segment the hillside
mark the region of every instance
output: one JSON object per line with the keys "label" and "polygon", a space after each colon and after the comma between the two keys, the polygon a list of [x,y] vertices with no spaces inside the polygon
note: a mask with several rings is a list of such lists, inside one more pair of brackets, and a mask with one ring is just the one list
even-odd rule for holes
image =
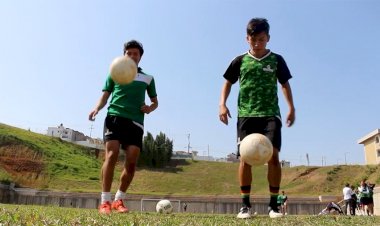
{"label": "hillside", "polygon": [[[59,139],[35,133],[3,124],[0,124],[0,182],[5,183],[15,182],[17,186],[49,190],[85,192],[100,192],[100,170],[102,162],[102,157],[96,158],[93,150],[69,143]],[[236,195],[239,191],[237,176],[238,163],[209,162],[197,161],[173,161],[171,166],[160,170],[155,169],[139,168],[131,186],[129,192],[139,194],[167,194],[190,195]],[[346,182],[351,184],[358,185],[361,179],[366,178],[373,183],[380,183],[380,170],[378,166],[341,165],[339,166],[314,167],[300,166],[283,169],[282,189],[286,190],[289,195],[297,195],[301,196],[310,195],[340,195],[343,187]],[[267,195],[266,166],[253,168],[253,193],[261,195]],[[117,189],[117,181],[120,175],[121,164],[116,169],[113,191]]]}

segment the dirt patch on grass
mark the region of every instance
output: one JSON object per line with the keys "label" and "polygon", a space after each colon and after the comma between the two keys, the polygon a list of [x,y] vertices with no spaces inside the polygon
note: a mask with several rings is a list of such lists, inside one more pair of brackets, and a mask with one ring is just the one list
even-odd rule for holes
{"label": "dirt patch on grass", "polygon": [[22,145],[8,145],[0,147],[0,163],[4,169],[12,176],[18,176],[28,174],[35,174],[39,175],[44,169],[44,164],[42,160],[42,154],[27,147]]}

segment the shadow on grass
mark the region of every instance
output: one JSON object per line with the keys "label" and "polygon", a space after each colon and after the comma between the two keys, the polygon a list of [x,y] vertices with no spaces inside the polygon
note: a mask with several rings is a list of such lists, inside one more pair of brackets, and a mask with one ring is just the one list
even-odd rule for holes
{"label": "shadow on grass", "polygon": [[188,165],[192,164],[189,161],[191,160],[179,159],[172,159],[169,164],[169,165],[162,167],[154,167],[140,166],[138,170],[145,170],[157,172],[161,172],[174,173],[183,172],[183,170],[182,166]]}

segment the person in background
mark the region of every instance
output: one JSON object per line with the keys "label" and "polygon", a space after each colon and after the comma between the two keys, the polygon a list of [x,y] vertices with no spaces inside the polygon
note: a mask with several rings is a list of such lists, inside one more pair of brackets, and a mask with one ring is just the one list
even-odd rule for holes
{"label": "person in background", "polygon": [[350,210],[350,214],[353,216],[357,215],[356,214],[357,203],[358,199],[357,194],[357,190],[352,184],[351,187],[352,192],[353,190],[351,197],[351,202],[350,206],[351,206]]}
{"label": "person in background", "polygon": [[352,208],[352,196],[353,192],[351,188],[349,183],[346,183],[345,187],[344,187],[342,192],[343,192],[344,205],[345,203],[343,211],[345,215],[349,215],[347,213],[347,208],[350,212],[351,213],[350,209]]}
{"label": "person in background", "polygon": [[280,206],[280,210],[283,215],[287,215],[287,204],[288,198],[286,194],[285,195],[285,191],[282,191],[282,194],[278,196],[278,205]]}
{"label": "person in background", "polygon": [[365,179],[363,180],[362,180],[358,189],[360,196],[360,203],[361,209],[364,213],[366,215],[370,215],[369,205],[370,203],[370,191]]}

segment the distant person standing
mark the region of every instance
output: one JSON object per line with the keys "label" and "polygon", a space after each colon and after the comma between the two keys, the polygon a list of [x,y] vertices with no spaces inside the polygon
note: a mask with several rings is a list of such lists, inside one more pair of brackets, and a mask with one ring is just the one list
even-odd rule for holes
{"label": "distant person standing", "polygon": [[358,189],[360,196],[360,203],[361,209],[364,213],[366,215],[370,215],[370,213],[369,206],[371,201],[370,199],[371,193],[370,195],[370,190],[366,182],[366,180],[362,180],[360,185],[358,188]]}
{"label": "distant person standing", "polygon": [[[132,83],[125,85],[120,85],[116,83],[108,75],[103,88],[103,94],[93,110],[89,115],[89,120],[94,120],[99,111],[107,104],[107,101],[112,94],[104,124],[105,158],[101,171],[102,181],[101,203],[99,207],[99,213],[104,214],[110,214],[112,209],[119,213],[124,213],[128,212],[128,208],[124,204],[127,190],[134,177],[136,166],[141,149],[144,131],[144,115],[152,112],[158,107],[158,103],[154,77],[143,72],[141,68],[138,68],[138,73],[135,79]],[[120,178],[119,188],[115,195],[114,202],[111,198],[111,186],[113,181],[114,171],[118,158],[120,149],[125,150],[125,159],[122,172]],[[138,65],[144,52],[142,44],[134,39],[124,44],[124,54],[130,57]],[[147,92],[151,102],[149,105],[145,104],[145,96]]]}
{"label": "distant person standing", "polygon": [[183,206],[184,212],[188,211],[187,210],[187,203],[184,203]]}
{"label": "distant person standing", "polygon": [[376,184],[372,184],[368,182],[367,184],[369,191],[369,200],[368,209],[369,215],[374,215],[374,207],[373,192],[375,185]]}
{"label": "distant person standing", "polygon": [[[239,149],[240,142],[248,135],[254,133],[259,133],[264,135],[272,142],[273,148],[273,154],[268,163],[267,177],[269,184],[270,201],[268,205],[268,213],[271,218],[282,217],[277,205],[277,198],[279,193],[282,174],[279,159],[279,154],[281,146],[281,131],[282,123],[278,99],[278,83],[280,84],[289,110],[285,120],[287,127],[292,126],[295,120],[295,109],[289,79],[292,77],[283,57],[266,48],[270,38],[269,31],[269,24],[267,20],[263,18],[254,18],[249,21],[246,31],[246,38],[250,49],[245,53],[236,57],[230,64],[223,76],[225,79],[220,96],[219,109],[219,120],[228,126],[228,119],[231,115],[226,103],[233,84],[239,81],[238,115],[237,135],[238,139],[237,143],[238,147],[237,156],[240,156]],[[239,173],[239,182],[242,200],[242,206],[236,218],[251,218],[251,207],[250,198],[252,178],[252,166],[240,160]]]}
{"label": "distant person standing", "polygon": [[351,197],[352,201],[351,210],[350,208],[351,214],[351,215],[355,216],[356,215],[356,211],[358,199],[357,194],[357,189],[355,189],[355,187],[351,185],[351,190],[353,191]]}
{"label": "distant person standing", "polygon": [[282,191],[282,194],[278,196],[278,203],[277,201],[279,208],[280,206],[280,210],[283,215],[287,215],[287,204],[288,198],[286,194],[285,195],[285,191]]}
{"label": "distant person standing", "polygon": [[[349,215],[347,213],[347,208],[350,212],[350,214],[352,213],[351,208],[352,210],[352,196],[353,192],[351,188],[349,183],[347,183],[343,189],[343,196],[344,202],[345,204],[344,209],[343,211],[345,215]],[[349,210],[348,208],[349,205]]]}

